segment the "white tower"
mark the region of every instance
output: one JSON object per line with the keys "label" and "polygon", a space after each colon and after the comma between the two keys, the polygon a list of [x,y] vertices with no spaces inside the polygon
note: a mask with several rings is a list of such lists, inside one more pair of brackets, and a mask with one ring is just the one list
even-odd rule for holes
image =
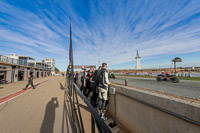
{"label": "white tower", "polygon": [[140,70],[141,69],[141,65],[140,60],[141,57],[139,57],[139,54],[137,49],[136,58],[135,56],[136,62],[136,70]]}

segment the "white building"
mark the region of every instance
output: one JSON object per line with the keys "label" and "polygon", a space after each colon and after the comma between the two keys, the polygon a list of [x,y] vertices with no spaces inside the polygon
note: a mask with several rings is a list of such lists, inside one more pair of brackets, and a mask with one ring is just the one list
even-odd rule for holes
{"label": "white building", "polygon": [[42,62],[33,61],[35,60],[31,57],[27,56],[17,56],[16,54],[12,54],[8,56],[2,55],[0,55],[0,79],[7,80],[5,81],[11,82],[15,82],[19,81],[24,80],[28,77],[28,75],[32,73],[34,76],[39,78],[40,77],[49,76],[50,74],[50,69],[47,67],[49,67],[46,63]]}
{"label": "white building", "polygon": [[48,66],[49,64],[49,68],[51,68],[51,75],[55,75],[55,59],[53,58],[44,58],[43,62],[45,62]]}

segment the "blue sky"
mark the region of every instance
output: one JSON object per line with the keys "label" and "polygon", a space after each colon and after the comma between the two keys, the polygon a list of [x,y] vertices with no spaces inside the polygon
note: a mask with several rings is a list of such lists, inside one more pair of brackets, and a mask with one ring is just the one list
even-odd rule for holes
{"label": "blue sky", "polygon": [[41,60],[45,57],[50,57],[55,58],[57,67],[61,70],[65,70],[68,64],[69,36],[69,17],[71,17],[72,23],[72,29],[74,53],[74,64],[81,65],[98,65],[98,61],[103,62],[107,62],[109,69],[126,69],[135,68],[135,62],[136,50],[138,50],[141,57],[142,68],[174,67],[170,60],[177,56],[182,58],[183,62],[178,64],[178,66],[200,66],[200,0],[114,0],[0,0],[0,55],[7,55],[14,52],[20,55],[29,55],[33,57],[37,60]]}

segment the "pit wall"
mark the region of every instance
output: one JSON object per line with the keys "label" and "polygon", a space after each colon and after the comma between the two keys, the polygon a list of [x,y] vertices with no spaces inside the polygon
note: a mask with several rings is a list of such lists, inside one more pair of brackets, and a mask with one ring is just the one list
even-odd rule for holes
{"label": "pit wall", "polygon": [[112,85],[116,90],[115,95],[110,94],[109,96],[108,113],[120,123],[128,130],[132,133],[200,133],[200,126],[197,125],[167,113],[154,108],[145,104],[138,102],[133,99],[137,99],[143,102],[146,102],[152,105],[182,116],[186,117],[199,123],[200,121],[200,103],[194,103],[184,100],[176,98],[172,96],[167,96],[163,94],[159,94],[154,92],[150,92],[143,90],[138,89],[131,87],[116,85]]}

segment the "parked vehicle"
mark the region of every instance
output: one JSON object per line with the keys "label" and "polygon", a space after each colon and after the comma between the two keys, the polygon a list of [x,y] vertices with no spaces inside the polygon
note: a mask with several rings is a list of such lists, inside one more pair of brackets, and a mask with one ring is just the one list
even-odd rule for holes
{"label": "parked vehicle", "polygon": [[156,79],[158,82],[165,81],[170,81],[174,83],[178,83],[179,81],[179,79],[174,75],[167,75],[167,76],[163,74],[159,74],[159,76],[158,74]]}
{"label": "parked vehicle", "polygon": [[7,84],[8,81],[1,79],[0,80],[0,84]]}

